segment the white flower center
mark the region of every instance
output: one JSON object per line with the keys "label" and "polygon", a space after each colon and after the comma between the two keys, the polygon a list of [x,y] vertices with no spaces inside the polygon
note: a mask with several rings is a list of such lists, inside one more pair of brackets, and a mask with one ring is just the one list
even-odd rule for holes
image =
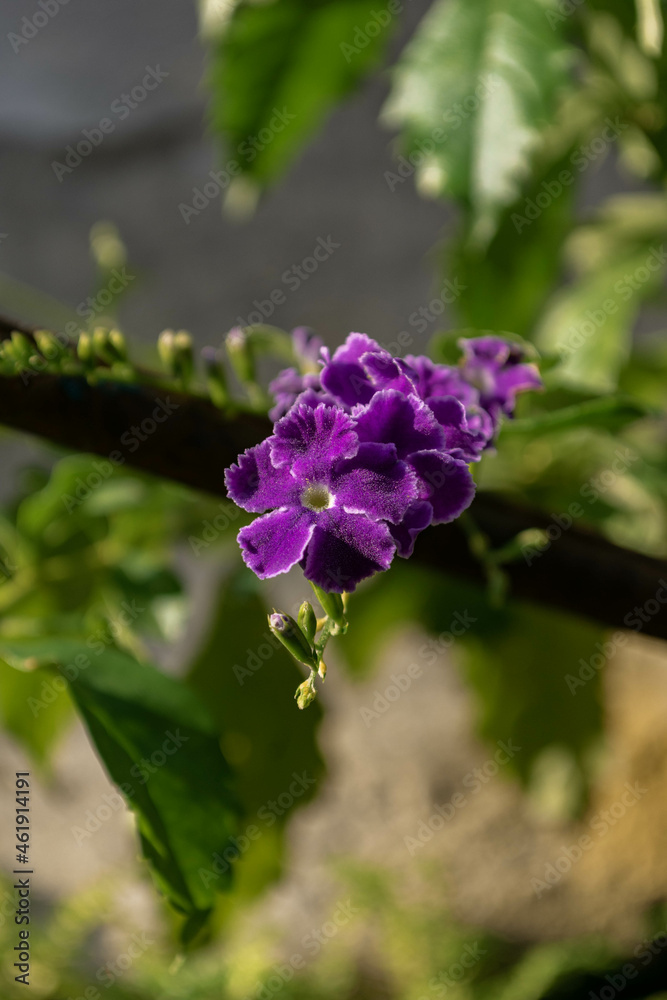
{"label": "white flower center", "polygon": [[308,486],[302,493],[300,499],[302,505],[310,510],[318,513],[334,506],[334,498],[325,484],[314,484]]}

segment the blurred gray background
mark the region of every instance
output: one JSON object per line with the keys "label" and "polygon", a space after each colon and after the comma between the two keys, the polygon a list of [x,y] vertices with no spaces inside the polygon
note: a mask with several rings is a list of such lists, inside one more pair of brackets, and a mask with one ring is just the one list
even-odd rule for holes
{"label": "blurred gray background", "polygon": [[[188,328],[198,344],[217,343],[223,333],[277,287],[288,297],[269,319],[278,326],[310,325],[336,344],[351,330],[362,330],[387,343],[408,326],[408,315],[433,298],[435,261],[428,258],[451,213],[446,207],[419,198],[411,178],[391,192],[383,173],[394,168],[391,135],[376,122],[388,86],[388,75],[377,76],[333,115],[296,163],[243,224],[222,217],[220,196],[186,225],[178,209],[223,161],[222,151],[206,129],[205,57],[194,0],[167,7],[158,0],[68,0],[27,43],[12,41],[41,7],[13,0],[0,6],[0,85],[3,97],[0,107],[0,233],[0,270],[13,280],[0,284],[0,312],[56,326],[58,317],[49,302],[38,303],[14,283],[26,283],[74,308],[93,292],[94,268],[87,243],[91,226],[102,218],[115,222],[128,249],[128,271],[137,276],[121,309],[122,328],[133,340],[152,341],[163,327]],[[59,179],[51,166],[105,117],[112,117],[116,127],[80,164]],[[319,236],[341,245],[295,292],[281,282],[281,274],[311,254]],[[113,102],[141,82],[147,67],[158,67],[169,76],[123,120],[109,112]],[[427,0],[411,0],[391,47],[396,52],[428,5]],[[430,329],[414,339],[417,349],[427,341]]]}

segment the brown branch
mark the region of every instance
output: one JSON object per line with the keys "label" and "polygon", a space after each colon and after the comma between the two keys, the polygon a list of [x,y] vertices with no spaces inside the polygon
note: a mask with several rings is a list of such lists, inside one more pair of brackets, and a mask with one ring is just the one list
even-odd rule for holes
{"label": "brown branch", "polygon": [[[35,373],[26,379],[8,376],[0,380],[0,424],[39,436],[65,448],[107,457],[118,452],[127,465],[224,498],[225,494],[223,471],[241,451],[266,437],[272,428],[266,417],[244,413],[225,415],[207,400],[149,385],[101,381],[92,386],[82,377]],[[667,577],[667,563],[615,545],[598,535],[574,524],[530,563],[522,559],[505,566],[513,595],[590,618],[607,626],[623,628],[627,616],[654,599]],[[484,569],[470,551],[467,539],[459,523],[429,529],[418,541],[414,557],[419,562],[450,574],[483,583]],[[547,527],[551,522],[542,512],[524,509],[487,494],[480,494],[470,511],[493,548],[500,547],[526,528]],[[650,610],[641,631],[667,640],[667,614]],[[18,327],[9,320],[0,320],[0,336]]]}

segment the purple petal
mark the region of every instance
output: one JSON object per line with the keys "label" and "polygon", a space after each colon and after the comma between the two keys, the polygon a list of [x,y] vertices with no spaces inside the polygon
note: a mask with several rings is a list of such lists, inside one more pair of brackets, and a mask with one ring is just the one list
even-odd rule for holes
{"label": "purple petal", "polygon": [[433,508],[433,523],[446,523],[455,519],[468,507],[474,498],[475,486],[472,476],[465,462],[454,459],[447,455],[432,451],[424,451],[410,456],[410,463],[415,470],[421,482],[420,499],[428,500]]}
{"label": "purple petal", "polygon": [[275,405],[269,412],[269,417],[274,421],[278,420],[290,410],[300,394],[309,389],[317,392],[321,392],[319,373],[312,373],[302,374],[294,368],[289,368],[281,371],[269,385],[269,389],[275,400]]}
{"label": "purple petal", "polygon": [[315,528],[302,564],[305,576],[326,591],[339,593],[355,590],[357,583],[377,572],[387,569],[391,562],[395,551],[395,545],[387,525],[382,522],[372,521],[363,514],[349,514],[338,508],[334,508],[318,516]]}
{"label": "purple petal", "polygon": [[351,407],[357,404],[369,402],[375,392],[363,367],[357,362],[332,362],[324,367],[321,377],[322,384],[325,390],[346,406]]}
{"label": "purple petal", "polygon": [[382,353],[380,346],[365,334],[351,333],[326,364],[321,373],[322,387],[347,406],[368,402],[375,391],[366,372],[361,363],[362,356],[368,353]]}
{"label": "purple petal", "polygon": [[384,390],[377,393],[366,407],[357,407],[353,412],[357,425],[358,440],[395,444],[399,458],[403,458],[416,451],[435,449],[444,447],[444,434],[430,408],[414,394],[406,396],[396,390]]}
{"label": "purple petal", "polygon": [[445,365],[435,364],[429,357],[407,355],[405,361],[413,371],[412,380],[415,384],[418,395],[423,399],[431,397],[454,396],[467,406],[478,402],[478,394],[474,387],[463,378],[461,369]]}
{"label": "purple petal", "polygon": [[258,518],[239,532],[238,539],[246,565],[261,579],[269,578],[287,571],[302,559],[314,530],[314,516],[300,507],[286,510],[277,510]]}
{"label": "purple petal", "polygon": [[323,340],[314,334],[312,330],[305,326],[295,327],[291,332],[291,335],[295,352],[298,357],[309,363],[315,365],[319,358],[321,350],[324,345]]}
{"label": "purple petal", "polygon": [[403,520],[397,525],[390,525],[390,531],[397,545],[397,554],[405,559],[412,555],[416,538],[420,532],[431,524],[433,516],[433,509],[429,501],[419,500],[410,505]]}
{"label": "purple petal", "polygon": [[406,394],[415,392],[415,386],[408,374],[410,370],[406,364],[400,359],[394,358],[388,351],[381,351],[364,354],[361,359],[361,364],[368,375],[372,386],[375,390],[394,389]]}
{"label": "purple petal", "polygon": [[495,336],[487,336],[479,338],[465,339],[458,342],[464,353],[463,377],[479,391],[479,402],[496,420],[501,411],[511,416],[515,407],[516,395],[520,391],[542,388],[542,383],[538,370],[534,364],[525,361],[525,352],[521,345]]}
{"label": "purple petal", "polygon": [[[437,420],[443,429],[445,440],[445,448],[453,457],[462,459],[467,462],[480,460],[482,451],[487,447],[490,436],[485,435],[480,428],[470,428],[464,405],[452,396],[429,398],[428,404]],[[488,424],[492,426],[489,417]]]}
{"label": "purple petal", "polygon": [[360,361],[363,355],[369,352],[375,353],[383,351],[381,346],[375,341],[362,333],[353,332],[348,335],[344,344],[338,347],[335,352],[332,359],[333,362],[343,362],[347,363]]}
{"label": "purple petal", "polygon": [[273,466],[270,457],[271,438],[239,455],[238,464],[234,464],[225,471],[225,482],[229,497],[239,506],[252,513],[262,513],[270,509],[289,505],[295,503],[299,487],[287,468],[277,469]]}
{"label": "purple petal", "polygon": [[505,364],[510,357],[511,343],[505,339],[493,335],[474,338],[461,338],[458,342],[466,360],[476,360],[493,363],[498,366]]}
{"label": "purple petal", "polygon": [[336,499],[336,505],[353,514],[363,513],[373,520],[386,520],[396,523],[402,520],[411,501],[417,497],[417,482],[413,470],[403,462],[397,461],[395,446],[388,444],[363,443],[354,457],[338,463],[331,481],[331,487]]}
{"label": "purple petal", "polygon": [[334,398],[322,390],[307,389],[298,396],[297,401],[300,404],[306,405],[314,409],[318,406],[323,404],[328,406],[332,406],[340,408],[340,404],[338,404]]}
{"label": "purple petal", "polygon": [[496,376],[495,397],[502,402],[502,408],[505,413],[510,414],[514,411],[517,393],[529,390],[540,390],[543,386],[537,367],[530,363],[511,365]]}
{"label": "purple petal", "polygon": [[306,478],[327,482],[333,465],[337,460],[350,457],[355,454],[358,446],[358,439],[352,419],[339,408],[321,404],[313,408],[300,402],[274,426],[274,435],[271,441],[271,460],[276,467],[289,466],[295,478],[301,481]]}

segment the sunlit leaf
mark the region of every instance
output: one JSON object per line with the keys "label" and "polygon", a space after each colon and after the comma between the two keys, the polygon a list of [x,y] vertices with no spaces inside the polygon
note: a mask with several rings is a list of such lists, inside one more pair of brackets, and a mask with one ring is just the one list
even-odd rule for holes
{"label": "sunlit leaf", "polygon": [[548,20],[557,6],[548,0],[436,0],[402,57],[395,72],[393,91],[385,110],[386,122],[402,130],[406,158],[414,157],[421,185],[431,193],[459,198],[472,209],[476,237],[483,242],[492,235],[500,209],[514,201],[528,173],[530,156],[538,146],[542,129],[552,118],[559,94],[568,82],[569,55],[560,32],[560,22]]}

